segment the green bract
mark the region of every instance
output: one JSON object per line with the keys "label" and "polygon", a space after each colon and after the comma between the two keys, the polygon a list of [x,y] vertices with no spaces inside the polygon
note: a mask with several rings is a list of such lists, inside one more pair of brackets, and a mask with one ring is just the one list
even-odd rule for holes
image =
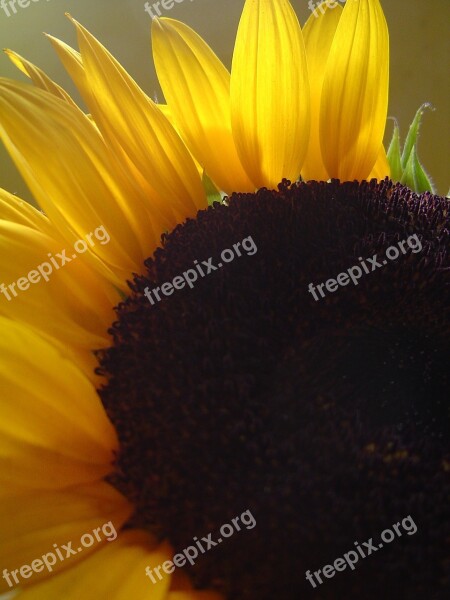
{"label": "green bract", "polygon": [[429,103],[424,103],[418,110],[411,125],[402,151],[400,145],[400,137],[398,124],[396,120],[392,137],[387,154],[388,161],[391,169],[391,180],[398,181],[418,193],[422,193],[428,191],[435,193],[433,184],[420,162],[417,153],[418,137],[422,116],[425,108],[433,108]]}

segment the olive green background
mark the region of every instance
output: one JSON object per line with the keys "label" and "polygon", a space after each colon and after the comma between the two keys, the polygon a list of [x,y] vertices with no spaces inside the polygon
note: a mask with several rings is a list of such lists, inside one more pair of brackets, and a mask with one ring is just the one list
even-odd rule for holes
{"label": "olive green background", "polygon": [[[419,147],[419,155],[426,169],[436,183],[438,193],[446,195],[450,182],[447,169],[450,135],[448,98],[450,89],[448,81],[449,46],[447,25],[450,20],[450,0],[382,0],[390,31],[391,47],[391,81],[389,115],[397,117],[403,137],[417,109],[424,102],[431,102],[436,109],[425,113]],[[69,12],[84,25],[113,53],[148,94],[162,98],[153,66],[150,48],[150,32],[151,18],[144,10],[144,0],[33,0],[27,8],[17,8],[17,13],[8,17],[0,8],[0,47],[13,49],[39,66],[64,87],[79,101],[78,95],[42,32],[48,32],[72,45],[76,45],[74,30],[64,13]],[[198,31],[212,47],[229,68],[236,31],[244,0],[185,0],[164,12],[164,16],[182,20]],[[31,200],[31,196],[4,149],[0,146],[0,186]],[[26,80],[4,55],[0,55],[0,75]],[[306,0],[291,0],[303,26],[310,13]],[[386,141],[390,139],[393,123],[389,121],[386,133]]]}

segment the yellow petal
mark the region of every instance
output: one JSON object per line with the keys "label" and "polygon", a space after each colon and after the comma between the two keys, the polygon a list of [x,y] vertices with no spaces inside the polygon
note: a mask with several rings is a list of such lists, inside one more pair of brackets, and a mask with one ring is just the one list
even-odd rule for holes
{"label": "yellow petal", "polygon": [[[154,221],[156,211],[156,222],[154,228],[158,233],[156,245],[159,241],[161,232],[171,229],[175,225],[173,214],[170,205],[164,204],[157,196],[144,177],[121,148],[117,146],[116,154],[112,154],[111,159],[115,161],[115,168],[125,176],[129,177],[141,198],[146,208]],[[50,35],[46,34],[66,70],[78,89],[87,106],[92,106],[96,101],[88,82],[80,53],[62,41]],[[98,127],[92,115],[87,115],[93,124]],[[149,248],[146,255],[150,255],[154,248]]]}
{"label": "yellow petal", "polygon": [[83,113],[48,93],[30,86],[0,78],[0,134],[8,150],[38,202],[57,228],[72,244],[97,228],[103,226],[111,237],[111,243],[96,244],[84,255],[118,286],[125,288],[124,280],[133,272],[138,272],[144,259],[148,256],[146,250],[153,231],[147,213],[126,180],[118,176],[104,143],[97,130]]}
{"label": "yellow petal", "polygon": [[373,178],[378,180],[382,180],[386,177],[390,177],[390,165],[389,165],[384,145],[382,145],[379,152],[376,162],[368,178],[369,182]]}
{"label": "yellow petal", "polygon": [[193,590],[191,585],[185,589],[172,591],[172,583],[179,577],[177,570],[172,577],[161,571],[163,578],[154,585],[145,573],[146,568],[154,570],[172,558],[173,553],[167,543],[158,544],[144,532],[135,530],[121,532],[114,543],[103,545],[101,549],[85,561],[19,594],[16,600],[80,600],[98,600],[102,599],[115,600],[221,600],[222,596],[215,592]]}
{"label": "yellow petal", "polygon": [[[111,522],[111,528],[105,527],[106,534],[119,531],[132,512],[132,508],[122,495],[111,486],[103,482],[59,491],[36,492],[0,497],[0,564],[11,574],[10,579],[15,583],[11,572],[15,570],[21,585],[32,585],[50,574],[45,565],[41,572],[28,571],[28,578],[21,577],[17,569],[24,565],[30,565],[36,560],[52,552],[55,559],[48,557],[48,562],[54,562],[51,575],[63,570],[71,571],[79,561],[87,562],[93,553],[98,554],[101,547],[109,544],[102,530],[98,532],[100,541],[95,537],[94,530]],[[0,592],[9,591],[9,587],[5,578],[0,580]],[[67,546],[70,541],[75,554],[68,557],[63,545]],[[60,550],[63,561],[58,556],[56,548]],[[92,545],[87,547],[90,542],[89,534],[93,539]],[[58,600],[68,597],[63,593]]]}
{"label": "yellow petal", "polygon": [[321,149],[328,175],[342,180],[367,179],[376,161],[383,138],[387,115],[389,74],[389,41],[387,25],[379,0],[347,0],[334,37],[327,63],[322,92],[320,127]]}
{"label": "yellow petal", "polygon": [[73,249],[62,246],[62,240],[28,226],[0,219],[0,313],[13,319],[22,321],[51,337],[81,349],[91,350],[105,346],[110,343],[107,331],[115,315],[113,307],[120,298],[111,285],[73,253]]}
{"label": "yellow petal", "polygon": [[[66,331],[71,330],[72,326],[66,328],[67,322],[57,323],[56,329],[59,340],[52,337],[47,328],[57,319],[58,310],[55,310],[54,301],[59,299],[60,289],[56,295],[50,294],[50,289],[45,289],[46,296],[39,299],[40,309],[26,311],[31,319],[28,323],[39,330],[57,346],[61,354],[68,357],[83,370],[89,379],[98,387],[103,383],[103,379],[93,371],[98,363],[92,352],[92,346],[85,345],[85,349],[70,345],[70,336],[66,336]],[[60,251],[64,246],[64,241],[59,235],[46,216],[25,201],[0,188],[0,220],[21,225],[46,235],[55,242],[58,240]],[[92,310],[96,305],[99,290],[103,290],[104,302],[97,308],[103,319],[114,318],[110,308],[116,304],[119,298],[108,282],[102,279],[100,275],[95,275],[85,268],[84,273],[78,273],[77,278],[72,281],[70,290],[64,290],[64,296],[71,297],[74,288],[79,281],[91,281],[90,302]],[[25,274],[17,270],[17,255],[12,259],[10,247],[7,243],[0,253],[9,265],[14,265],[16,275],[13,280]],[[93,331],[84,329],[82,334],[83,339],[87,342]],[[48,321],[42,313],[42,307],[51,306]],[[101,329],[98,333],[104,338],[105,343],[109,343],[105,335],[105,330]],[[11,317],[20,318],[14,307],[10,313]],[[5,306],[2,300],[3,309],[0,313],[6,314]],[[0,267],[0,272],[5,273],[4,267]],[[95,284],[95,290],[92,294],[92,284]],[[64,312],[65,320],[68,312]],[[55,326],[51,331],[55,334]],[[4,292],[0,291],[5,300]]]}
{"label": "yellow petal", "polygon": [[194,216],[197,210],[206,206],[206,197],[193,160],[177,133],[152,100],[148,98],[123,68],[112,56],[85,28],[73,21],[76,27],[81,55],[91,95],[91,112],[103,135],[112,149],[121,156],[124,152],[154,190],[156,195],[161,199],[160,208],[171,207],[178,217]]}
{"label": "yellow petal", "polygon": [[308,145],[310,122],[310,98],[305,50],[302,33],[296,15],[288,0],[246,0],[239,26],[233,57],[231,79],[231,107],[233,134],[242,164],[255,185],[275,188],[282,178],[296,180],[299,176]]}
{"label": "yellow petal", "polygon": [[88,104],[88,101],[91,97],[91,93],[89,89],[85,72],[82,60],[80,53],[61,40],[48,34],[45,34],[47,38],[56,52],[64,67],[74,82],[84,101]]}
{"label": "yellow petal", "polygon": [[[176,123],[172,113],[169,108],[167,104],[156,103],[156,106],[163,114],[166,118],[172,125],[179,135],[182,136],[178,128],[178,124]],[[198,173],[201,180],[203,177],[204,168],[202,166],[197,160],[192,153],[191,149],[188,149],[195,164]]]}
{"label": "yellow petal", "polygon": [[[103,545],[100,549],[87,559],[62,573],[25,591],[17,597],[17,600],[135,600],[169,600],[168,593],[171,577],[162,571],[163,579],[154,585],[145,573],[146,566],[152,569],[161,565],[172,557],[172,551],[166,542],[159,545],[148,535],[142,531],[132,530],[119,533],[117,540]],[[178,600],[187,600],[188,596]]]}
{"label": "yellow petal", "polygon": [[323,82],[325,74],[326,64],[331,46],[342,11],[339,5],[331,9],[324,1],[311,15],[304,26],[303,33],[307,57],[311,96],[311,129],[308,150],[302,170],[302,179],[307,180],[328,180],[329,176],[324,164],[321,151],[319,130],[320,122],[320,108]]}
{"label": "yellow petal", "polygon": [[118,448],[117,436],[113,427],[107,417],[94,387],[73,363],[62,357],[54,347],[25,325],[0,317],[0,326],[2,333],[0,337],[0,454],[0,486],[45,489],[59,488],[97,481],[112,471],[114,453]]}
{"label": "yellow petal", "polygon": [[36,209],[27,202],[0,187],[0,219],[23,225],[44,233],[49,234],[54,233],[54,229],[51,225],[47,217],[40,211]]}
{"label": "yellow petal", "polygon": [[238,157],[232,134],[230,108],[230,74],[208,45],[190,28],[174,19],[153,19],[152,30],[153,55],[159,80],[177,128],[188,147],[218,188],[228,193],[235,191],[254,191],[254,186],[245,172]]}
{"label": "yellow petal", "polygon": [[[186,218],[186,206],[177,204],[173,197],[169,203],[166,198],[161,198],[152,186],[149,178],[139,170],[132,160],[121,146],[114,139],[111,157],[115,164],[115,169],[129,179],[146,210],[152,223],[150,237],[148,233],[146,256],[150,256],[159,244],[161,233],[174,228],[178,223]],[[57,38],[47,35],[60,60],[80,92],[86,104],[91,107],[98,103],[87,78],[81,54]],[[158,103],[157,107],[174,126],[173,119],[169,119],[163,106]],[[196,162],[197,172],[201,178],[202,171]],[[93,122],[97,127],[92,115],[87,115]],[[101,111],[100,106],[97,111]]]}
{"label": "yellow petal", "polygon": [[66,91],[47,76],[46,73],[29,61],[12,50],[6,49],[5,52],[10,59],[17,68],[26,75],[31,78],[35,86],[47,91],[57,97],[65,101],[72,106],[76,107],[75,103]]}

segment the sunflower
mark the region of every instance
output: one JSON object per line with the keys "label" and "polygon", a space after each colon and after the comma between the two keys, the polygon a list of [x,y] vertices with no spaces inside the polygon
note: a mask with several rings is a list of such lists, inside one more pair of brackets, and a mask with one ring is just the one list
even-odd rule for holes
{"label": "sunflower", "polygon": [[[301,29],[290,4],[284,0],[246,0],[238,31],[231,74],[193,30],[171,19],[153,20],[153,54],[167,105],[155,104],[98,41],[75,20],[80,52],[48,36],[90,110],[88,115],[38,67],[8,49],[7,54],[35,86],[0,79],[0,134],[43,213],[2,189],[0,195],[1,428],[0,459],[2,469],[0,559],[3,591],[18,588],[18,600],[157,600],[273,600],[374,598],[444,598],[449,586],[449,450],[448,392],[450,229],[448,201],[429,192],[419,194],[388,179],[390,169],[382,142],[386,120],[388,84],[388,33],[379,0],[348,0],[344,8],[326,9]],[[317,569],[407,517],[418,525],[395,543],[328,581]],[[339,291],[313,298],[309,282],[327,282],[356,264],[378,263],[388,248],[402,247],[402,254]],[[410,137],[400,161],[397,137],[389,149],[398,179],[405,174],[425,184]],[[195,284],[177,287],[174,282],[190,269],[196,275]],[[207,190],[227,197],[208,206]],[[225,249],[233,255],[228,265],[217,264]],[[309,568],[320,574],[313,586],[308,580]],[[149,290],[159,290],[159,302],[150,301]]]}

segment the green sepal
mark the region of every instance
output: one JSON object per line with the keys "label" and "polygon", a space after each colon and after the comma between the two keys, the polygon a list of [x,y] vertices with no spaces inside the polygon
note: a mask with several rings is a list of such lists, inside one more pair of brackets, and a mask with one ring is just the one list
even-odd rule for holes
{"label": "green sepal", "polygon": [[396,119],[394,119],[394,129],[392,137],[387,153],[387,159],[390,166],[391,174],[391,179],[394,181],[400,181],[403,171],[401,163],[400,137],[398,123]]}
{"label": "green sepal", "polygon": [[222,196],[220,192],[216,187],[205,171],[203,171],[202,182],[204,188],[207,196],[208,205],[212,205],[215,202],[222,202]]}
{"label": "green sepal", "polygon": [[417,193],[422,193],[428,191],[434,192],[432,182],[424,170],[418,158],[415,146],[413,146],[405,169],[400,182],[416,192]]}
{"label": "green sepal", "polygon": [[391,171],[391,178],[394,182],[398,181],[407,186],[417,193],[422,193],[426,191],[434,192],[433,184],[430,178],[426,173],[418,158],[417,145],[422,116],[426,108],[432,108],[431,104],[425,103],[418,109],[409,129],[402,152],[401,150],[400,137],[398,124],[395,120],[394,129],[392,137],[387,154],[387,158]]}
{"label": "green sepal", "polygon": [[432,109],[432,105],[429,103],[424,103],[418,110],[409,129],[405,142],[401,159],[402,164],[402,168],[405,169],[413,149],[415,147],[417,152],[418,136],[422,118],[425,109],[428,108]]}

